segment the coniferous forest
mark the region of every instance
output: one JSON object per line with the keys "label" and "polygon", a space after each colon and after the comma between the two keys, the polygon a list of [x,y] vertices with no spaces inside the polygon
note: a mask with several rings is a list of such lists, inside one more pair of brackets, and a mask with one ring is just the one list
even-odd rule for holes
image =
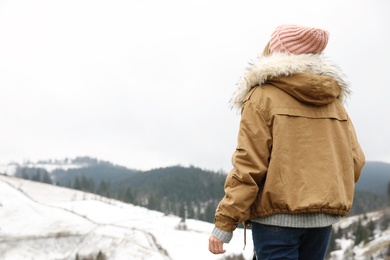
{"label": "coniferous forest", "polygon": [[[61,186],[105,196],[166,213],[177,215],[184,218],[189,218],[212,222],[217,204],[224,194],[223,187],[227,173],[221,171],[217,172],[206,170],[192,166],[188,167],[176,166],[154,169],[147,171],[140,171],[120,166],[107,162],[88,157],[79,157],[68,162],[74,164],[85,165],[85,167],[64,169],[58,168],[49,173],[45,168],[35,167],[19,167],[16,173],[17,177]],[[365,213],[380,209],[390,204],[390,180],[389,165],[381,163],[368,163],[364,168],[362,176],[357,185],[355,193],[354,204],[349,216]]]}
{"label": "coniferous forest", "polygon": [[[167,215],[171,214],[181,217],[184,224],[187,218],[200,220],[208,222],[213,222],[216,206],[224,194],[223,188],[227,172],[206,170],[192,166],[188,167],[174,166],[143,171],[130,169],[107,162],[88,157],[80,157],[66,163],[83,167],[62,167],[49,171],[38,165],[47,165],[51,162],[40,162],[34,166],[17,167],[16,176],[22,178],[87,192],[118,200],[162,212]],[[356,187],[353,207],[348,216],[358,216],[357,222],[346,228],[334,228],[330,242],[328,252],[338,250],[340,246],[336,241],[353,238],[355,245],[369,243],[379,231],[384,231],[389,228],[390,220],[390,164],[375,162],[368,162]],[[375,211],[381,211],[381,217],[373,217],[369,215]],[[387,254],[390,255],[390,246]]]}
{"label": "coniferous forest", "polygon": [[[33,167],[19,167],[16,173],[17,177],[61,186],[96,194],[149,208],[169,214],[173,214],[185,218],[189,218],[212,222],[216,206],[224,194],[223,187],[226,176],[226,172],[218,172],[206,170],[192,166],[188,167],[176,166],[154,169],[147,171],[140,171],[120,166],[107,162],[88,157],[78,157],[71,162],[87,166],[79,168],[57,169],[49,173],[45,168]],[[389,165],[380,163],[368,163],[363,171],[361,179],[357,185],[355,193],[354,205],[349,215],[363,214],[386,207],[390,197],[390,178]]]}
{"label": "coniferous forest", "polygon": [[61,186],[83,191],[93,193],[106,197],[112,198],[169,214],[173,214],[185,218],[189,218],[212,222],[217,204],[223,195],[223,187],[226,176],[224,172],[216,172],[204,170],[194,167],[189,167],[175,166],[164,168],[155,169],[143,172],[129,169],[106,162],[98,161],[87,157],[82,160],[78,158],[79,161],[87,163],[90,166],[76,169],[57,169],[49,174],[45,169],[32,167],[26,168],[18,168],[16,175],[22,178]]}

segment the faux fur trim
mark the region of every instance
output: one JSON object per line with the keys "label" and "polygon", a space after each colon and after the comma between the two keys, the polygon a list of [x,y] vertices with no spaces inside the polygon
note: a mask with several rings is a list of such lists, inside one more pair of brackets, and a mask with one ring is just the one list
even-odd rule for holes
{"label": "faux fur trim", "polygon": [[229,103],[233,109],[234,108],[241,109],[245,96],[253,87],[264,84],[267,79],[272,77],[287,76],[297,72],[304,72],[329,76],[335,79],[338,83],[341,89],[341,93],[338,99],[344,103],[351,92],[349,88],[349,85],[344,74],[338,66],[324,58],[321,54],[305,54],[297,55],[281,53],[275,53],[265,57],[264,56],[260,57],[256,62],[251,63],[244,75],[240,79],[238,83],[238,88],[234,93]]}

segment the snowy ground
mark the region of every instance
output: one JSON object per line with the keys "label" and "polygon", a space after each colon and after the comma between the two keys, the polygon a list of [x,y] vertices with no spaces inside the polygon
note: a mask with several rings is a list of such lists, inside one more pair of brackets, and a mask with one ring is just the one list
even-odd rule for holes
{"label": "snowy ground", "polygon": [[[76,259],[76,254],[80,257],[95,257],[101,250],[110,260],[133,259],[157,260],[196,259],[210,259],[221,260],[228,256],[243,254],[245,259],[251,259],[253,250],[251,235],[251,230],[246,231],[247,242],[244,250],[244,232],[241,228],[236,230],[232,241],[224,247],[228,252],[224,255],[212,255],[208,250],[208,238],[213,227],[210,223],[186,219],[187,230],[179,230],[180,218],[176,216],[167,216],[162,213],[88,193],[41,183],[34,182],[0,174],[0,260],[22,260],[30,259],[39,260]],[[337,240],[340,249],[331,253],[331,260],[340,260],[351,259],[355,260],[378,259],[386,259],[386,253],[390,245],[390,229],[379,232],[365,244],[355,246],[353,238],[347,237]],[[342,220],[334,227],[346,229],[363,216],[354,216]],[[366,214],[365,219],[375,220],[381,217],[382,211]]]}
{"label": "snowy ground", "polygon": [[101,197],[96,195],[50,185],[20,179],[8,176],[0,176],[0,259],[8,260],[31,259],[37,260],[66,259],[75,259],[77,254],[82,257],[95,256],[101,251],[110,259],[163,259],[167,260],[184,259],[224,259],[224,256],[244,254],[245,259],[251,259],[253,248],[250,229],[246,231],[247,244],[244,250],[244,233],[242,229],[237,229],[231,242],[224,247],[228,252],[224,255],[212,255],[208,250],[208,238],[213,227],[210,223],[193,220],[186,220],[187,231],[177,229],[181,219],[175,216],[169,216],[140,207]]}
{"label": "snowy ground", "polygon": [[379,210],[381,211],[371,212],[364,215],[359,215],[345,218],[333,226],[337,229],[340,228],[344,229],[349,230],[348,235],[340,239],[335,239],[340,248],[341,249],[331,252],[331,260],[373,260],[371,259],[380,260],[387,260],[389,259],[387,255],[390,247],[390,229],[384,230],[385,231],[380,230],[379,225],[376,225],[375,235],[369,238],[369,241],[356,245],[352,234],[354,229],[349,228],[360,220],[362,220],[362,224],[366,225],[370,220],[375,222],[381,219],[385,211]]}

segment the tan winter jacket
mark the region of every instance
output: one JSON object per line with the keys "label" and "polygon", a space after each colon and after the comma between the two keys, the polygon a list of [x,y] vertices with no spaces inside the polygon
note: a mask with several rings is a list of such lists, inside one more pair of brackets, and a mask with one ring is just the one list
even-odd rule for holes
{"label": "tan winter jacket", "polygon": [[233,231],[239,223],[255,218],[268,216],[279,213],[287,214],[317,212],[341,215],[345,216],[351,208],[354,194],[354,185],[358,180],[365,162],[365,158],[357,139],[353,125],[342,103],[349,93],[349,89],[339,68],[325,59],[319,54],[292,55],[284,54],[275,54],[259,59],[240,80],[238,89],[232,99],[232,105],[242,109],[237,148],[232,159],[234,167],[227,176],[225,184],[225,195],[216,209],[215,226],[225,231]]}

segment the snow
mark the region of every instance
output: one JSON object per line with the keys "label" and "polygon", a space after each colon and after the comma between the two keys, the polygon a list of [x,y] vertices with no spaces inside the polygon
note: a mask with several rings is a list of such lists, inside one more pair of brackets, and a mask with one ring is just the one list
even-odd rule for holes
{"label": "snow", "polygon": [[27,162],[29,163],[17,164],[19,163],[0,164],[0,173],[1,173],[13,176],[15,175],[17,168],[38,168],[43,169],[50,173],[55,170],[60,169],[64,170],[75,169],[86,167],[88,167],[88,164],[84,163],[71,163],[67,162],[45,163],[41,163]]}
{"label": "snow", "polygon": [[[390,231],[388,230],[387,230],[383,232],[375,239],[370,241],[363,245],[364,244],[362,244],[358,246],[353,249],[355,255],[361,257],[356,257],[356,260],[363,260],[367,259],[365,257],[366,255],[370,255],[370,251],[373,251],[373,249],[383,248],[387,249],[390,245]],[[374,259],[385,259],[381,257],[380,252],[378,252]]]}
{"label": "snow", "polygon": [[13,175],[15,174],[18,167],[18,165],[16,164],[0,164],[0,173],[2,174]]}
{"label": "snow", "polygon": [[61,164],[49,163],[30,163],[26,165],[25,166],[25,167],[30,168],[40,168],[44,169],[48,172],[51,172],[57,169],[67,170],[70,169],[76,169],[86,167],[89,165],[87,164],[69,164],[71,163],[66,164],[60,163]]}
{"label": "snow", "polygon": [[208,250],[208,239],[214,224],[195,220],[187,219],[185,223],[188,230],[179,230],[180,217],[174,216],[167,216],[162,213],[88,193],[8,176],[0,176],[0,259],[8,260],[29,259],[75,259],[76,255],[83,256],[95,256],[101,251],[110,259],[222,259],[226,256],[243,254],[246,259],[251,259],[253,250],[251,238],[251,230],[246,230],[247,243],[244,251],[244,233],[243,229],[237,229],[231,242],[223,247],[228,251],[223,255],[213,255]]}
{"label": "snow", "polygon": [[[0,259],[8,260],[31,259],[37,260],[66,259],[75,259],[77,254],[80,257],[96,257],[100,251],[110,260],[133,259],[171,260],[180,259],[209,259],[221,260],[228,256],[243,254],[245,259],[252,259],[253,249],[251,230],[246,230],[246,245],[244,250],[244,230],[239,228],[235,231],[232,241],[223,247],[228,251],[223,255],[213,255],[208,250],[208,239],[213,228],[213,224],[191,219],[187,219],[183,225],[179,217],[149,210],[145,208],[92,194],[52,185],[25,180],[5,175],[0,175]],[[383,231],[377,230],[374,236],[366,244],[355,245],[353,237],[349,230],[347,236],[336,240],[339,249],[332,252],[330,259],[335,260],[352,259],[356,260],[375,259],[383,259],[390,245],[390,229]],[[359,216],[346,217],[334,226],[335,229],[340,228],[353,230],[353,226],[360,219],[364,225],[370,220],[380,220],[384,212],[378,211]]]}
{"label": "snow", "polygon": [[[377,226],[374,237],[370,237],[370,241],[356,245],[352,235],[350,234],[345,237],[341,239],[336,239],[336,243],[337,243],[340,249],[335,251],[331,252],[330,260],[346,260],[344,259],[362,260],[373,259],[380,260],[389,259],[386,256],[388,249],[390,245],[390,230],[388,229],[384,231],[379,230],[378,226]],[[334,227],[337,231],[338,228],[347,229],[361,220],[362,225],[368,224],[368,221],[376,221],[380,220],[383,216],[384,212],[383,210],[378,210],[380,211],[370,212],[363,215],[359,215],[343,218],[340,222],[335,224]]]}

